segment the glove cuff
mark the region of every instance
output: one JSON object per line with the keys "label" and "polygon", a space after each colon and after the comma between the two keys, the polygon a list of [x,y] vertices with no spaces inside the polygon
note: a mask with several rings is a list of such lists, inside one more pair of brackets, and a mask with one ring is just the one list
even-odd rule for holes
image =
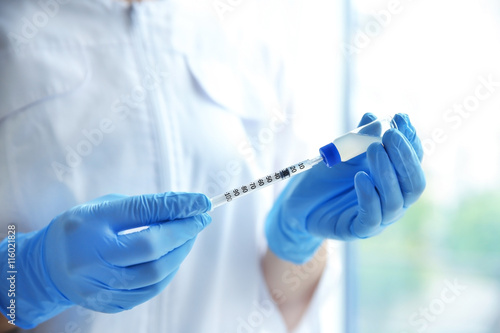
{"label": "glove cuff", "polygon": [[[15,261],[14,266],[3,265],[4,269],[0,272],[0,284],[2,291],[0,295],[1,311],[11,323],[24,329],[32,328],[40,323],[53,317],[74,304],[65,298],[55,286],[46,272],[43,245],[47,228],[44,229],[26,234],[20,233],[15,233]],[[9,239],[5,238],[0,244],[0,256],[6,260],[9,252]]]}
{"label": "glove cuff", "polygon": [[312,235],[301,227],[301,222],[296,218],[289,218],[285,220],[279,210],[275,205],[267,217],[265,231],[268,242],[268,246],[275,255],[281,259],[297,264],[302,264],[310,260],[321,245],[324,239],[316,236]]}

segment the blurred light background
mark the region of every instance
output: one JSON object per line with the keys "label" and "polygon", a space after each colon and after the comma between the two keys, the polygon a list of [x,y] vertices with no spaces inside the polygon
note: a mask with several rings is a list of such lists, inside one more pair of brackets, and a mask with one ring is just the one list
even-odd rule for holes
{"label": "blurred light background", "polygon": [[500,2],[493,0],[462,1],[436,0],[355,0],[351,2],[353,21],[349,40],[342,46],[344,55],[349,56],[353,80],[351,99],[352,112],[358,117],[368,111],[377,114],[401,112],[409,114],[424,144],[425,155],[423,164],[427,175],[427,189],[420,201],[409,210],[403,220],[390,227],[380,236],[356,244],[357,271],[357,326],[356,333],[382,332],[387,333],[500,333],[500,61]]}

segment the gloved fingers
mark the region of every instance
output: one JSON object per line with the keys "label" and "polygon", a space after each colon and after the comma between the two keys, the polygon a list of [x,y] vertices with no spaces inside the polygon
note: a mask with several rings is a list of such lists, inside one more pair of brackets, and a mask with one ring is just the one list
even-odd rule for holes
{"label": "gloved fingers", "polygon": [[92,205],[99,204],[105,202],[113,201],[123,199],[128,197],[128,196],[120,194],[108,194],[103,196],[102,196],[89,201],[84,203],[83,205]]}
{"label": "gloved fingers", "polygon": [[399,130],[390,130],[384,135],[383,140],[385,148],[395,169],[404,200],[404,207],[408,207],[415,202],[416,202],[424,190],[426,185],[425,176],[418,156],[405,136]]}
{"label": "gloved fingers", "polygon": [[363,126],[371,122],[372,122],[378,118],[373,114],[371,113],[365,113],[362,117],[362,118],[359,123],[358,126],[359,127]]}
{"label": "gloved fingers", "polygon": [[180,246],[166,254],[157,260],[145,263],[127,267],[116,267],[113,276],[109,282],[109,286],[114,289],[125,289],[129,290],[141,288],[156,284],[163,280],[177,269],[189,253],[194,245],[195,237]]}
{"label": "gloved fingers", "polygon": [[386,151],[382,145],[378,143],[371,144],[367,151],[367,158],[370,168],[370,174],[374,184],[380,197],[382,212],[382,225],[389,224],[401,216],[401,212],[404,204],[404,199],[401,190],[396,172]]}
{"label": "gloved fingers", "polygon": [[193,238],[211,222],[211,217],[207,214],[202,214],[196,216],[152,225],[147,229],[133,233],[120,235],[116,235],[116,243],[108,245],[103,251],[103,256],[110,264],[123,267],[144,263],[156,260],[160,258]]}
{"label": "gloved fingers", "polygon": [[395,115],[394,119],[398,127],[398,130],[406,137],[408,141],[412,146],[419,160],[422,161],[423,157],[423,148],[421,142],[419,138],[416,134],[416,130],[411,123],[409,118],[407,114],[399,113]]}
{"label": "gloved fingers", "polygon": [[374,122],[377,118],[376,116],[370,113],[366,113],[363,117],[361,124],[362,122],[363,124],[363,128],[359,129],[359,133],[362,134],[380,137],[382,134],[382,124],[379,122]]}
{"label": "gloved fingers", "polygon": [[159,294],[170,282],[178,271],[178,268],[161,281],[155,284],[145,287],[131,290],[121,289],[116,289],[104,290],[98,293],[98,295],[93,300],[92,309],[96,311],[107,313],[115,313],[131,309],[136,306],[145,302]]}
{"label": "gloved fingers", "polygon": [[211,202],[204,194],[196,193],[184,193],[166,192],[168,193],[151,194],[128,197],[123,199],[104,203],[99,206],[107,220],[115,231],[120,231],[133,228],[162,222],[190,217],[201,214],[210,210],[211,206]]}
{"label": "gloved fingers", "polygon": [[358,202],[358,212],[357,216],[353,221],[350,227],[352,234],[359,238],[368,238],[380,232],[380,226],[382,219],[382,210],[380,198],[374,185],[371,180],[369,175],[364,172],[358,172],[355,177],[354,181]]}

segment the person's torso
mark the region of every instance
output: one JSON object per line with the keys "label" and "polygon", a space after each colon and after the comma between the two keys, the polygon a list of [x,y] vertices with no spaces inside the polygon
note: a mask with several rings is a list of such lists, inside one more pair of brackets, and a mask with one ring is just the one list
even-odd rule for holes
{"label": "person's torso", "polygon": [[[280,68],[279,45],[268,45],[274,39],[266,35],[272,26],[280,28],[278,19],[259,14],[263,2],[245,4],[247,14],[235,12],[233,18],[220,19],[221,12],[195,1],[188,3],[170,1],[135,4],[131,7],[115,1],[91,1],[49,2],[52,6],[42,6],[46,2],[19,1],[0,5],[0,171],[0,218],[2,224],[15,223],[20,232],[41,229],[55,216],[68,208],[108,193],[136,194],[169,191],[201,192],[212,196],[272,170],[276,137],[286,124],[284,99],[276,87]],[[212,213],[214,223],[199,236],[195,246],[172,283],[159,297],[131,311],[113,315],[95,313],[79,308],[74,308],[39,326],[36,332],[101,332],[111,329],[122,332],[229,332],[237,330],[239,318],[255,310],[259,280],[259,245],[264,217],[272,201],[272,190],[231,204]],[[255,31],[244,28],[251,23]]]}

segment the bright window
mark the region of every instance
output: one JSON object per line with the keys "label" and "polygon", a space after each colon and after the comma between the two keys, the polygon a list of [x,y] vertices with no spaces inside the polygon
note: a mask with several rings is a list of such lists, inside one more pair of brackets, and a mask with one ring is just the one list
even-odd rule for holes
{"label": "bright window", "polygon": [[380,236],[358,243],[358,324],[360,333],[382,332],[387,333],[492,333],[500,330],[500,2],[493,0],[466,1],[354,0],[353,7],[355,17],[351,40],[342,51],[355,57],[353,64],[354,89],[352,99],[353,110],[356,116],[368,111],[377,114],[404,112],[410,115],[424,144],[425,150],[424,165],[427,177],[427,189],[420,201],[410,209],[404,219],[389,228]]}

